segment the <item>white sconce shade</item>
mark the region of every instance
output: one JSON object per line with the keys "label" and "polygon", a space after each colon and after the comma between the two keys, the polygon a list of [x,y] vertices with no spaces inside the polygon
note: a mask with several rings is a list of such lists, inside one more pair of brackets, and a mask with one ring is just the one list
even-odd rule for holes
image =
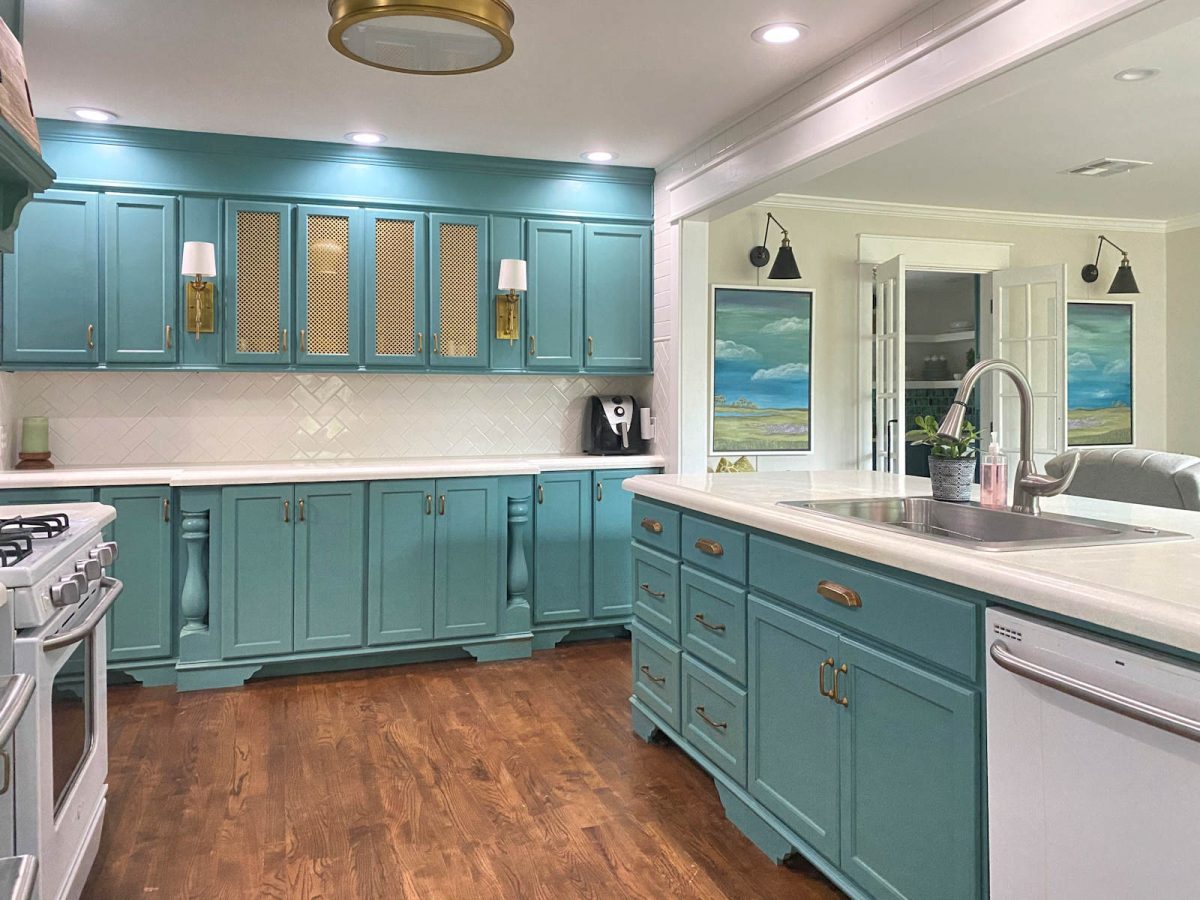
{"label": "white sconce shade", "polygon": [[525,260],[517,259],[502,259],[500,265],[498,290],[505,291],[527,291],[527,269]]}
{"label": "white sconce shade", "polygon": [[181,274],[192,276],[204,276],[215,277],[217,273],[215,259],[215,247],[213,243],[189,241],[184,243],[182,259]]}

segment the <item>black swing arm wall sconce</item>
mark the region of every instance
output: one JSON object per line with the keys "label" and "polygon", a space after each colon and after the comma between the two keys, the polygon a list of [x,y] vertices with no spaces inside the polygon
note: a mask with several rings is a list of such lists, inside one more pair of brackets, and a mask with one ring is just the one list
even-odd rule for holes
{"label": "black swing arm wall sconce", "polygon": [[1122,259],[1108,292],[1110,294],[1136,294],[1140,293],[1137,283],[1134,277],[1128,253],[1105,236],[1100,234],[1095,263],[1084,265],[1081,274],[1081,279],[1088,284],[1096,282],[1099,277],[1099,270],[1098,265],[1103,247],[1106,243],[1122,254]]}
{"label": "black swing arm wall sconce", "polygon": [[788,231],[772,213],[767,212],[767,223],[762,244],[751,249],[749,256],[751,264],[757,268],[765,267],[771,261],[771,254],[766,245],[771,223],[775,223],[782,233],[782,240],[774,263],[767,278],[774,279],[800,279],[801,276],[788,235]]}

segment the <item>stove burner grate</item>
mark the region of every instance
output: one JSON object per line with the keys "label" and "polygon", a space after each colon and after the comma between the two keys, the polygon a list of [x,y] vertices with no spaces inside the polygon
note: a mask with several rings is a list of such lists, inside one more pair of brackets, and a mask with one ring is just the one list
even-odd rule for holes
{"label": "stove burner grate", "polygon": [[70,528],[69,517],[63,513],[51,513],[32,516],[19,516],[0,520],[0,538],[12,536],[22,536],[33,539],[46,539],[60,536]]}
{"label": "stove burner grate", "polygon": [[1,533],[0,538],[0,567],[8,567],[14,565],[29,556],[32,551],[32,539],[30,535],[22,533]]}

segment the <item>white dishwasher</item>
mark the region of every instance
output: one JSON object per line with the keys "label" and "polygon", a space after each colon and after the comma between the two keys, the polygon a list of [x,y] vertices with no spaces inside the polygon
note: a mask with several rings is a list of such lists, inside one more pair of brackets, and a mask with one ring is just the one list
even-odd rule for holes
{"label": "white dishwasher", "polygon": [[1197,898],[1200,894],[1200,670],[1117,642],[1098,639],[1030,617],[990,608],[986,613],[987,677],[987,728],[990,882],[991,900],[1103,900]]}

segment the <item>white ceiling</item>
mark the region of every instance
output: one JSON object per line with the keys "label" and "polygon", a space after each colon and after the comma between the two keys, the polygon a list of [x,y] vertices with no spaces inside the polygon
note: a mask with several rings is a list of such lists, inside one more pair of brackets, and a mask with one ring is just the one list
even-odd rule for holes
{"label": "white ceiling", "polygon": [[[510,0],[516,14],[514,58],[491,71],[452,77],[408,76],[374,69],[348,60],[329,47],[327,0],[26,0],[25,51],[37,114],[67,119],[69,106],[95,106],[116,111],[126,125],[336,141],[351,130],[375,130],[388,134],[390,146],[570,160],[589,149],[606,148],[619,152],[621,164],[656,166],[721,124],[752,109],[881,28],[928,3],[924,0],[854,0],[853,13],[829,0]],[[763,46],[749,39],[753,28],[772,21],[802,21],[812,29],[800,43],[782,47]]]}
{"label": "white ceiling", "polygon": [[[1061,74],[1032,91],[1017,94],[906,142],[820,177],[789,187],[789,192],[823,197],[1083,216],[1169,220],[1200,214],[1200,24],[1200,19]],[[1154,162],[1154,166],[1107,178],[1087,178],[1059,173],[1105,156]],[[1115,72],[1132,67],[1160,67],[1162,74],[1146,82],[1123,83],[1112,80]]]}

